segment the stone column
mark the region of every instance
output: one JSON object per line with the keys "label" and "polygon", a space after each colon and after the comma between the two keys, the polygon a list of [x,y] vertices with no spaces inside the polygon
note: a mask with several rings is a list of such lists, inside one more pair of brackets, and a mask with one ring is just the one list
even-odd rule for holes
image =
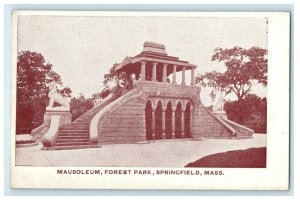
{"label": "stone column", "polygon": [[141,80],[144,81],[145,79],[146,68],[145,70],[146,67],[146,62],[145,61],[141,61]]}
{"label": "stone column", "polygon": [[194,85],[195,84],[194,77],[194,70],[196,69],[192,68],[191,71],[191,85]]}
{"label": "stone column", "polygon": [[152,140],[155,140],[155,110],[157,109],[153,108],[152,109]]}
{"label": "stone column", "polygon": [[165,115],[166,107],[162,107],[162,139],[166,139],[165,132]]}
{"label": "stone column", "polygon": [[182,85],[186,85],[185,78],[185,68],[186,67],[182,66]]}
{"label": "stone column", "polygon": [[167,64],[163,64],[163,69],[162,82],[167,82],[166,76],[167,72],[166,74],[167,68]]}
{"label": "stone column", "polygon": [[175,115],[176,107],[172,107],[172,137],[174,140],[175,136]]}
{"label": "stone column", "polygon": [[172,83],[174,84],[178,83],[176,81],[176,70],[177,66],[175,64],[173,67],[173,79]]}
{"label": "stone column", "polygon": [[153,62],[155,63],[153,63],[152,74],[152,81],[156,81],[156,68],[158,63]]}
{"label": "stone column", "polygon": [[183,139],[185,136],[185,108],[182,108],[181,124],[181,135]]}

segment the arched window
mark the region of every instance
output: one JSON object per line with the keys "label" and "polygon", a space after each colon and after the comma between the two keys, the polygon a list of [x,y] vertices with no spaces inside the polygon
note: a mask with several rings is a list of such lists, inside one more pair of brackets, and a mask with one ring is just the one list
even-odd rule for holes
{"label": "arched window", "polygon": [[175,138],[181,138],[182,128],[181,122],[182,108],[182,103],[179,101],[177,104],[175,114]]}
{"label": "arched window", "polygon": [[171,139],[172,137],[172,103],[169,101],[167,104],[167,108],[165,114],[165,133],[166,139]]}
{"label": "arched window", "polygon": [[155,115],[155,139],[162,139],[162,112],[162,105],[161,101],[158,101],[156,108]]}
{"label": "arched window", "polygon": [[152,104],[150,100],[148,100],[146,104],[145,112],[145,116],[146,130],[146,140],[151,140],[152,138],[151,139],[152,133]]}
{"label": "arched window", "polygon": [[191,104],[189,101],[186,105],[185,116],[185,120],[184,118],[185,124],[185,131],[184,129],[185,136],[186,138],[190,138],[191,136],[190,131],[191,115]]}

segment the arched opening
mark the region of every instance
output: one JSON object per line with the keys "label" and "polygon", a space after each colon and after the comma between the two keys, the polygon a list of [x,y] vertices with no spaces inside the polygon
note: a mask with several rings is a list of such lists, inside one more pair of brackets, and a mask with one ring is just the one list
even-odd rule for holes
{"label": "arched opening", "polygon": [[152,130],[152,104],[150,100],[148,102],[147,100],[145,111],[145,115],[146,131],[146,140],[151,140]]}
{"label": "arched opening", "polygon": [[167,104],[167,106],[165,114],[165,135],[166,139],[171,139],[172,137],[172,103],[169,101]]}
{"label": "arched opening", "polygon": [[182,128],[181,130],[182,124],[181,126],[182,105],[180,101],[177,104],[175,114],[175,138],[181,138]]}
{"label": "arched opening", "polygon": [[162,105],[161,101],[158,101],[155,112],[155,139],[161,139],[162,133]]}
{"label": "arched opening", "polygon": [[186,105],[185,116],[184,120],[185,122],[185,131],[184,129],[185,136],[186,138],[190,138],[191,136],[190,131],[191,115],[191,104],[189,101]]}

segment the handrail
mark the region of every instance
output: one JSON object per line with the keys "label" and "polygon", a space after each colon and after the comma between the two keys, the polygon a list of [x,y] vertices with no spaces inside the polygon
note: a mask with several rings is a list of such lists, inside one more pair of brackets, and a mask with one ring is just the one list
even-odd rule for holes
{"label": "handrail", "polygon": [[218,123],[228,131],[231,133],[232,133],[233,136],[235,136],[237,131],[229,125],[227,124],[219,118],[216,116],[209,110],[205,107],[203,105],[204,110],[208,113],[208,115],[214,119],[218,122],[220,122]]}
{"label": "handrail", "polygon": [[89,139],[91,144],[97,144],[98,142],[98,124],[101,119],[107,114],[113,111],[117,108],[122,105],[129,100],[136,97],[140,96],[142,93],[142,91],[141,91],[136,88],[135,88],[125,94],[109,104],[102,109],[93,117],[91,122],[90,125],[90,129],[89,134],[90,132],[90,137]]}
{"label": "handrail", "polygon": [[241,125],[233,121],[227,119],[223,117],[221,117],[221,119],[228,123],[234,125],[232,126],[237,126],[238,128],[246,130],[253,133],[255,132],[251,129]]}

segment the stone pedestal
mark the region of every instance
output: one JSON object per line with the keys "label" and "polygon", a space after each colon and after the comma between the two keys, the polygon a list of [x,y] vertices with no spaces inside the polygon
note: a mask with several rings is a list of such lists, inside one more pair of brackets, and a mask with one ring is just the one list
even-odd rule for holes
{"label": "stone pedestal", "polygon": [[48,109],[47,109],[44,115],[44,120],[43,124],[36,128],[31,131],[31,135],[34,139],[35,140],[39,142],[48,131],[50,127],[51,121],[51,116],[54,115],[58,115],[65,116],[63,117],[65,121],[64,124],[68,124],[71,123],[71,113],[67,110]]}
{"label": "stone pedestal", "polygon": [[72,115],[71,115],[70,111],[62,110],[47,110],[44,116],[44,122],[45,126],[49,127],[49,128],[45,135],[43,136],[42,141],[44,147],[51,147],[55,143],[58,133],[60,127],[64,125],[69,124],[71,123],[71,119]]}
{"label": "stone pedestal", "polygon": [[72,115],[71,115],[70,111],[66,111],[52,110],[47,110],[45,114],[44,115],[44,123],[49,127],[50,127],[51,121],[51,116],[61,116],[63,121],[62,123],[64,123],[61,125],[65,124],[69,124],[71,123],[71,119]]}

